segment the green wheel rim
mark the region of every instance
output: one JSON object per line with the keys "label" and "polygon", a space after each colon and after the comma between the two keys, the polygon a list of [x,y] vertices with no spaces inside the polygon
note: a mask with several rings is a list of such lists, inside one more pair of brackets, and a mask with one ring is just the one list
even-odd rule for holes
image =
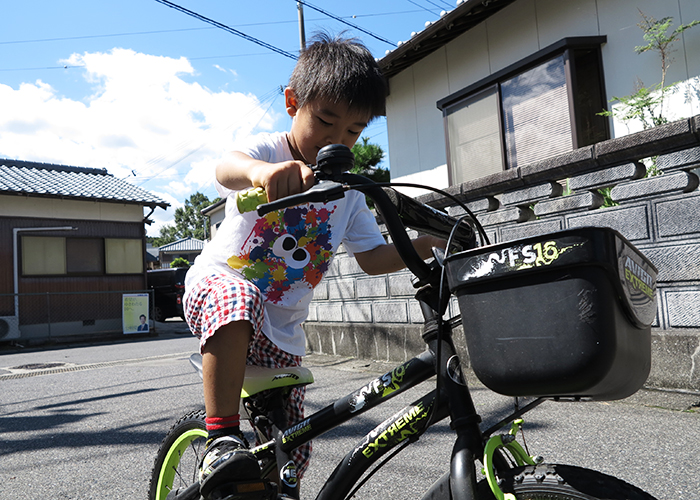
{"label": "green wheel rim", "polygon": [[156,494],[156,500],[165,500],[172,488],[178,466],[182,455],[187,448],[195,439],[208,437],[205,429],[191,429],[180,435],[170,448],[163,462],[160,472]]}

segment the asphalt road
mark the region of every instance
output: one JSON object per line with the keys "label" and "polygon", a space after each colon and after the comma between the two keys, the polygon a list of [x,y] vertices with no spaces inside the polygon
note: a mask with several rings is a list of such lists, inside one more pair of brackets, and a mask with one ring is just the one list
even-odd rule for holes
{"label": "asphalt road", "polygon": [[[184,325],[172,324],[168,331],[157,338],[133,339],[93,345],[0,351],[0,499],[145,499],[153,459],[161,440],[173,421],[189,410],[203,407],[200,380],[190,367],[186,357],[197,348],[197,341],[186,333]],[[530,453],[543,455],[548,462],[567,463],[592,468],[620,477],[664,500],[697,500],[700,485],[700,395],[642,391],[628,400],[610,403],[545,403],[525,416],[525,436]],[[391,462],[360,491],[359,499],[418,498],[446,469],[452,444],[450,428],[442,422]],[[400,397],[315,440],[311,466],[302,483],[302,497],[311,499],[339,459],[372,428],[419,395],[418,391]],[[386,364],[315,355],[309,356],[305,364],[313,370],[316,380],[307,393],[307,411],[318,410],[392,367]],[[497,395],[477,384],[472,386],[475,402],[487,425],[497,420],[511,406],[511,400]]]}

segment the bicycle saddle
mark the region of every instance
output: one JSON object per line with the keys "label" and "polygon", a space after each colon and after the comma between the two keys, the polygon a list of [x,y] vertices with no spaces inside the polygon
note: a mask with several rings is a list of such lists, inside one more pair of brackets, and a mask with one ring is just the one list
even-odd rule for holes
{"label": "bicycle saddle", "polygon": [[[291,386],[307,385],[314,382],[313,374],[309,369],[302,367],[274,368],[270,368],[248,365],[246,368],[245,377],[241,394],[242,398],[249,397],[265,390]],[[202,356],[198,353],[194,353],[189,357],[190,362],[201,378],[202,376]]]}

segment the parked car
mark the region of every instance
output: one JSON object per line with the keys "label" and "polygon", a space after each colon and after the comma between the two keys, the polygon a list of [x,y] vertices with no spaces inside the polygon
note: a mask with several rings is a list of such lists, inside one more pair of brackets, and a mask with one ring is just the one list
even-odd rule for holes
{"label": "parked car", "polygon": [[184,281],[188,268],[174,268],[170,269],[160,269],[147,271],[147,284],[148,288],[153,290],[153,314],[152,319],[161,322],[168,318],[175,317],[184,318],[182,298],[184,293]]}

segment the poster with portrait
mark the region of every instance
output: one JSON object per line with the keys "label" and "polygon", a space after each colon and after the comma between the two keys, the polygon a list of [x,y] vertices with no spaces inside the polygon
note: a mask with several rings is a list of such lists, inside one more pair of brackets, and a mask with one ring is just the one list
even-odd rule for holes
{"label": "poster with portrait", "polygon": [[122,310],[123,334],[132,334],[149,332],[149,294],[145,293],[140,294],[123,294]]}

